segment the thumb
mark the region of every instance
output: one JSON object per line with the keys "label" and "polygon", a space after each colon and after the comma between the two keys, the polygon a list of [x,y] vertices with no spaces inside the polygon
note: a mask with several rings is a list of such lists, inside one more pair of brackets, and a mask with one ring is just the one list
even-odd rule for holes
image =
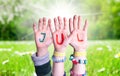
{"label": "thumb", "polygon": [[34,33],[37,32],[36,26],[35,22],[33,25],[33,29]]}
{"label": "thumb", "polygon": [[73,33],[72,33],[67,37],[66,38],[64,41],[66,42],[64,42],[64,46],[70,45],[68,44],[72,41],[73,37]]}

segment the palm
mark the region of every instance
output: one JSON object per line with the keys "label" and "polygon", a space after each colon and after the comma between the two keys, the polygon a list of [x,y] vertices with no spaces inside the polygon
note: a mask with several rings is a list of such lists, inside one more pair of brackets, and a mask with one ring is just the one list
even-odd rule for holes
{"label": "palm", "polygon": [[70,32],[72,36],[72,39],[70,43],[71,46],[74,47],[75,50],[85,49],[86,48],[87,40],[87,29],[86,31],[87,27],[87,19],[85,22],[84,28],[83,29],[79,29],[81,28],[80,25],[81,27],[80,22],[80,17],[79,15],[77,20],[77,16],[74,16],[73,21],[72,20],[70,17],[69,24],[70,28]]}
{"label": "palm", "polygon": [[87,43],[87,39],[86,32],[85,31],[75,30],[77,31],[73,31],[73,38],[70,44],[72,46],[77,49],[84,48],[85,48]]}
{"label": "palm", "polygon": [[34,30],[35,40],[37,48],[45,48],[49,46],[52,42],[52,40],[50,36],[50,31],[48,25],[47,23],[46,25],[46,18],[42,18],[44,19],[40,19],[38,25],[38,29],[36,29],[36,25],[34,24],[33,28]]}
{"label": "palm", "polygon": [[[47,47],[51,44],[50,31],[48,30],[40,30],[42,31],[37,31],[35,35],[35,39],[37,47],[41,48],[42,47]],[[45,37],[45,38],[44,39],[44,37]]]}
{"label": "palm", "polygon": [[55,50],[60,51],[62,50],[63,52],[65,49],[65,48],[69,43],[70,37],[66,36],[69,35],[67,33],[67,29],[69,29],[65,26],[67,26],[66,22],[66,18],[64,18],[64,22],[62,24],[62,21],[60,17],[58,17],[58,22],[56,18],[54,20],[55,27],[55,31],[54,32],[50,23],[50,28],[52,33],[53,41]]}
{"label": "palm", "polygon": [[[57,31],[53,33],[53,41],[54,41],[54,46],[56,50],[65,50],[60,48],[62,48],[66,47],[67,45],[66,45],[67,32],[64,30]],[[56,37],[58,35],[58,41]],[[63,35],[63,38],[62,38]],[[64,38],[64,39],[63,39]]]}

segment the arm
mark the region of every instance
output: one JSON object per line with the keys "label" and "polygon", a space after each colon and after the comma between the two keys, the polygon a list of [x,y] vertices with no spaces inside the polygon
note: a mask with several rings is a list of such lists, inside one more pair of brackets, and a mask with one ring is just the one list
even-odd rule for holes
{"label": "arm", "polygon": [[86,54],[87,40],[87,21],[86,19],[84,27],[85,28],[81,29],[81,25],[80,22],[81,24],[80,17],[81,16],[76,17],[78,16],[74,16],[73,20],[70,18],[69,20],[70,32],[73,36],[73,38],[70,43],[70,44],[74,49],[73,59],[72,57],[71,59],[73,63],[73,66],[71,70],[71,76],[80,75],[87,73],[86,72],[85,63],[86,65]]}
{"label": "arm", "polygon": [[58,16],[58,19],[54,18],[55,31],[53,31],[52,26],[50,23],[50,27],[52,34],[54,46],[54,50],[53,61],[53,68],[52,72],[53,76],[63,76],[64,74],[64,68],[65,54],[65,50],[67,45],[68,45],[71,38],[68,36],[67,37],[68,33],[67,35],[67,29],[69,29],[65,27],[67,27],[66,20],[66,19],[65,17],[63,21],[60,16],[59,18]]}
{"label": "arm", "polygon": [[32,55],[32,59],[34,63],[35,67],[35,69],[37,76],[47,76],[45,75],[50,76],[52,75],[50,75],[51,69],[50,62],[48,48],[52,42],[52,40],[50,36],[50,31],[48,25],[47,21],[46,23],[46,18],[42,18],[44,19],[40,19],[38,23],[38,29],[36,28],[36,24],[33,24],[33,27],[35,40],[37,51],[36,53]]}

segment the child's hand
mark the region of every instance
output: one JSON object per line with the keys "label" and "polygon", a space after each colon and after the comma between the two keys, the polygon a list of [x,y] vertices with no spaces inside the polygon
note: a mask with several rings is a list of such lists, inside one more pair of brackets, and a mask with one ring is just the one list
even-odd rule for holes
{"label": "child's hand", "polygon": [[69,43],[70,39],[70,37],[68,37],[68,33],[67,32],[68,28],[67,27],[67,23],[66,25],[67,21],[66,18],[62,18],[64,19],[62,21],[61,17],[58,17],[58,19],[56,18],[54,18],[54,23],[55,31],[53,31],[52,26],[50,23],[50,27],[52,34],[53,40],[55,51],[61,52],[65,52],[64,51],[66,47]]}
{"label": "child's hand", "polygon": [[88,27],[87,23],[87,19],[85,22],[83,29],[81,27],[81,23],[80,16],[77,17],[76,14],[73,19],[73,22],[71,18],[70,17],[69,22],[70,32],[72,35],[73,36],[71,41],[70,44],[74,49],[76,51],[82,51],[86,50],[87,44],[87,25]]}
{"label": "child's hand", "polygon": [[[40,19],[38,23],[38,29],[36,28],[36,24],[33,24],[34,35],[37,49],[37,53],[40,53],[43,54],[41,53],[46,54],[48,49],[48,48],[52,42],[51,36],[50,35],[50,31],[48,26],[49,22],[48,24],[46,18],[42,18],[44,19]],[[49,18],[48,23],[50,20]]]}

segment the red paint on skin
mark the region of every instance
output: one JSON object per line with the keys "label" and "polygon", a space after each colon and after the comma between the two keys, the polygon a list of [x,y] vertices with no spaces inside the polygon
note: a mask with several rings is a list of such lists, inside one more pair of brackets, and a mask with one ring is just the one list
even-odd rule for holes
{"label": "red paint on skin", "polygon": [[58,33],[56,36],[56,40],[57,44],[61,45],[62,44],[64,40],[64,36],[62,32],[61,36],[61,40],[62,39],[60,43],[58,40]]}
{"label": "red paint on skin", "polygon": [[81,41],[82,43],[83,39],[79,39],[79,37],[77,33],[77,38],[80,43]]}

